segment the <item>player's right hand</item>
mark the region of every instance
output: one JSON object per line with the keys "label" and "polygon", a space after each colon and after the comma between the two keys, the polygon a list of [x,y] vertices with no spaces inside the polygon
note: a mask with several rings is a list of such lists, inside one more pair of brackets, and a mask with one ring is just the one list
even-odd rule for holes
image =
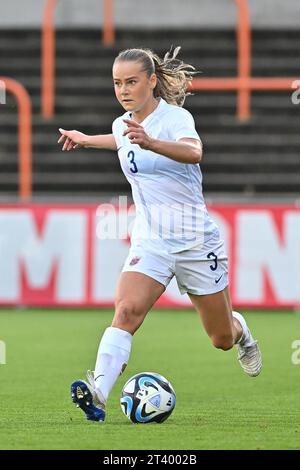
{"label": "player's right hand", "polygon": [[59,128],[59,133],[60,131],[61,135],[58,141],[58,143],[63,143],[62,151],[68,151],[74,149],[81,148],[85,146],[87,136],[79,131],[73,130],[70,131]]}

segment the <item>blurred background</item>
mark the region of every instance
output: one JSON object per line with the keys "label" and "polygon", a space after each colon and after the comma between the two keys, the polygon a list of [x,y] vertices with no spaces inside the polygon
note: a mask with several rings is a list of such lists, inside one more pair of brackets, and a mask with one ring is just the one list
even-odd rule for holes
{"label": "blurred background", "polygon": [[[0,124],[0,228],[1,232],[0,301],[1,305],[112,305],[115,285],[129,246],[127,235],[115,240],[99,240],[96,235],[96,207],[103,202],[117,203],[119,195],[130,196],[130,187],[122,173],[115,152],[82,149],[75,152],[63,152],[57,144],[58,128],[76,129],[88,134],[111,133],[111,122],[123,112],[114,96],[111,74],[112,61],[120,50],[130,47],[150,47],[161,56],[172,46],[182,46],[181,58],[201,71],[185,106],[194,116],[205,150],[202,167],[204,192],[209,207],[220,226],[227,244],[231,266],[231,289],[234,302],[237,306],[298,308],[300,303],[300,219],[299,202],[300,180],[300,95],[298,91],[300,76],[300,3],[296,0],[219,0],[212,2],[208,0],[165,0],[158,2],[123,0],[27,0],[21,4],[18,0],[2,1],[0,20]],[[179,295],[176,285],[172,284],[160,305],[179,306],[189,302]]]}

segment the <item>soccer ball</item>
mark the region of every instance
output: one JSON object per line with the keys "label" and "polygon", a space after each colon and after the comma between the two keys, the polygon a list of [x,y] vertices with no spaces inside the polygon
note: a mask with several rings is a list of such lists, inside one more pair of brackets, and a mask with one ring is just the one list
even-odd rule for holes
{"label": "soccer ball", "polygon": [[151,372],[144,372],[135,375],[127,381],[122,390],[120,402],[123,413],[134,423],[151,423],[153,422],[160,423],[166,420],[170,415],[175,407],[176,399],[174,390],[169,381],[159,374]]}

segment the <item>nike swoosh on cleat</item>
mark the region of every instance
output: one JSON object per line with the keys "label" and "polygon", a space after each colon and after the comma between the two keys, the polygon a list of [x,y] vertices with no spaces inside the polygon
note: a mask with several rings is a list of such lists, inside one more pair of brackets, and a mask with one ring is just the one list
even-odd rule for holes
{"label": "nike swoosh on cleat", "polygon": [[223,273],[219,278],[215,280],[215,282],[217,285],[223,276]]}

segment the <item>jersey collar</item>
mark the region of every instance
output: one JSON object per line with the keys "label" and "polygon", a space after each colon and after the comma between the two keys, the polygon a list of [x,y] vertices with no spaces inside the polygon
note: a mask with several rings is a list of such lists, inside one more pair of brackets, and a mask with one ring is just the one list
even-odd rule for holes
{"label": "jersey collar", "polygon": [[[163,98],[160,97],[159,103],[157,107],[154,110],[154,111],[147,116],[146,117],[141,123],[138,123],[142,126],[145,126],[148,122],[152,120],[153,116],[155,116],[158,111],[159,111],[165,106],[166,102]],[[131,114],[130,112],[129,114],[129,118],[132,119]]]}

